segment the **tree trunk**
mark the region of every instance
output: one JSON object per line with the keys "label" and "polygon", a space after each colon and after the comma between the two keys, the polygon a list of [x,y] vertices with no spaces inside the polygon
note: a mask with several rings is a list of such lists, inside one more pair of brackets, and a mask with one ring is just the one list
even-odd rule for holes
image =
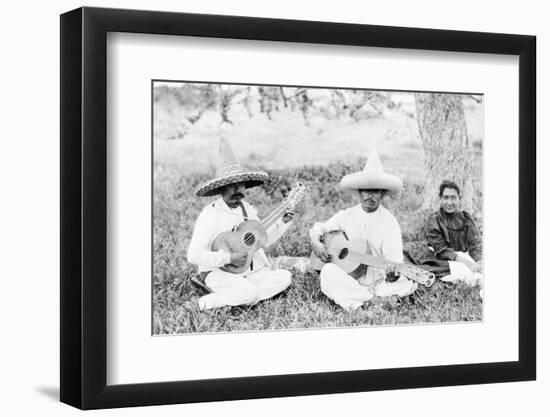
{"label": "tree trunk", "polygon": [[468,137],[464,114],[464,109],[461,96],[448,94],[435,94],[415,93],[417,123],[425,154],[425,163],[427,175],[423,208],[433,210],[439,208],[439,185],[444,180],[451,180],[457,183],[461,190],[462,209],[471,212],[473,207],[473,147]]}

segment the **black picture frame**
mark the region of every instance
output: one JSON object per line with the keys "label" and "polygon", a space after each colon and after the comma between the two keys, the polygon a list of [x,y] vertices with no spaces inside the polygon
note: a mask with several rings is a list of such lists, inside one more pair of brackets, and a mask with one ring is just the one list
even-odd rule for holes
{"label": "black picture frame", "polygon": [[[273,19],[147,11],[93,8],[84,7],[61,15],[61,179],[61,309],[61,371],[60,375],[61,401],[82,409],[89,409],[275,397],[532,380],[536,378],[536,81],[536,38],[532,36]],[[120,32],[311,43],[515,55],[519,57],[519,255],[519,361],[507,362],[264,376],[107,386],[107,303],[107,181],[106,40],[108,32]]]}

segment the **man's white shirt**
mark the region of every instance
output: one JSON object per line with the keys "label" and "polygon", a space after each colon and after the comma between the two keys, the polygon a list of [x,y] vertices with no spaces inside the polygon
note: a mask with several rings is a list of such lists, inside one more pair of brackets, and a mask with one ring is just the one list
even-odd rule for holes
{"label": "man's white shirt", "polygon": [[[221,197],[220,197],[203,208],[196,221],[192,237],[187,254],[187,260],[198,266],[199,272],[215,270],[226,264],[230,263],[230,253],[223,251],[211,251],[212,244],[218,235],[231,230],[245,220],[242,209],[238,207],[234,209],[230,208]],[[276,242],[290,226],[291,222],[284,223],[280,219],[266,230],[267,238],[266,247]],[[253,267],[255,271],[271,265],[263,249],[259,249],[253,257]],[[244,200],[242,202],[249,220],[259,220],[256,209]]]}
{"label": "man's white shirt", "polygon": [[[323,235],[325,233],[333,231],[344,231],[350,240],[359,239],[366,242],[373,255],[379,257],[396,262],[403,262],[403,251],[401,230],[396,218],[386,209],[381,204],[375,212],[367,213],[360,204],[343,210],[338,212],[324,223],[315,223],[310,232],[311,237]],[[367,277],[366,281],[371,282],[379,277],[373,268],[368,268]]]}

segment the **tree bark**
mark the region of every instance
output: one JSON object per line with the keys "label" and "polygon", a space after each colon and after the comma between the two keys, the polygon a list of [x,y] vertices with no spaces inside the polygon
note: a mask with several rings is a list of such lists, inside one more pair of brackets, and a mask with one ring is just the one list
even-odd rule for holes
{"label": "tree bark", "polygon": [[415,93],[416,119],[425,154],[425,163],[427,175],[423,208],[433,210],[439,208],[439,185],[444,180],[451,180],[457,183],[461,190],[462,209],[471,212],[473,207],[473,147],[468,137],[464,114],[464,109],[462,99],[460,95]]}

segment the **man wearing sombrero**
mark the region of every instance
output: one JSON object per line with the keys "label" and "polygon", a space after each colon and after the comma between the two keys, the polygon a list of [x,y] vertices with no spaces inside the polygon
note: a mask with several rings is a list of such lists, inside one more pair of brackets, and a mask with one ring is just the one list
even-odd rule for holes
{"label": "man wearing sombrero", "polygon": [[[201,297],[198,301],[201,310],[226,306],[249,305],[270,298],[286,289],[291,284],[291,272],[281,269],[270,269],[270,263],[263,249],[256,250],[250,269],[244,273],[238,274],[224,271],[220,268],[229,264],[239,267],[245,264],[247,257],[246,253],[229,253],[222,250],[212,251],[212,243],[221,233],[230,231],[245,220],[258,220],[257,210],[244,200],[246,189],[260,185],[268,179],[267,173],[247,169],[238,162],[227,139],[220,138],[220,155],[216,177],[196,189],[195,194],[201,197],[220,196],[203,208],[196,221],[187,256],[188,261],[199,266],[199,284],[203,284],[210,293]],[[293,216],[293,212],[288,212],[267,231],[267,247],[279,239],[289,226]]]}
{"label": "man wearing sombrero", "polygon": [[402,187],[402,182],[398,177],[384,172],[377,152],[373,151],[369,156],[363,171],[344,176],[340,183],[341,188],[357,191],[361,204],[340,211],[324,223],[315,223],[310,232],[311,243],[314,253],[325,263],[320,272],[320,282],[322,292],[343,308],[352,310],[358,308],[375,296],[381,297],[394,295],[405,296],[415,292],[417,284],[401,276],[396,279],[395,268],[389,266],[385,271],[369,267],[364,267],[358,280],[330,261],[330,257],[322,239],[325,233],[335,231],[343,231],[349,239],[362,239],[373,255],[390,261],[403,262],[401,229],[396,219],[381,203],[387,193],[397,193]]}

